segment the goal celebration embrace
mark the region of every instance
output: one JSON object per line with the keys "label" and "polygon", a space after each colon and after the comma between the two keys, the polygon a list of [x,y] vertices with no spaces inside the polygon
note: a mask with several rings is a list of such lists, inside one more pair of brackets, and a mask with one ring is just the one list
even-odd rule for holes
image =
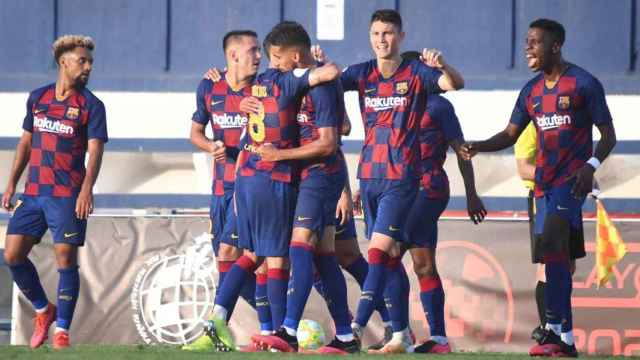
{"label": "goal celebration embrace", "polygon": [[[463,52],[446,52],[434,47],[430,39],[450,36],[445,29],[423,38],[397,9],[382,9],[357,15],[366,18],[366,28],[351,27],[348,34],[369,44],[350,61],[332,45],[319,45],[301,22],[284,20],[266,27],[251,21],[227,23],[220,43],[208,51],[224,54],[224,62],[207,61],[197,82],[190,83],[189,114],[155,93],[148,98],[130,93],[135,102],[125,108],[140,116],[165,112],[167,117],[152,120],[159,126],[171,126],[187,134],[195,166],[202,155],[209,177],[189,180],[206,184],[208,229],[182,256],[177,248],[197,230],[182,230],[169,220],[153,229],[133,220],[125,226],[98,224],[101,179],[122,170],[121,181],[156,187],[159,201],[197,209],[174,190],[189,185],[158,176],[149,182],[141,176],[159,163],[172,164],[173,152],[152,141],[136,144],[139,154],[155,147],[170,155],[130,172],[134,162],[105,166],[114,139],[110,92],[94,94],[89,88],[94,62],[113,61],[114,48],[86,35],[59,35],[51,45],[56,78],[29,92],[17,144],[13,146],[1,203],[8,215],[3,255],[13,286],[14,315],[34,317],[32,327],[19,326],[30,334],[29,347],[75,351],[94,320],[132,319],[115,313],[109,295],[126,293],[129,282],[137,284],[127,301],[145,307],[133,326],[147,329],[150,337],[162,338],[170,326],[180,329],[172,350],[186,357],[195,353],[272,352],[328,355],[446,354],[469,351],[457,344],[472,336],[481,350],[492,341],[530,357],[577,357],[584,352],[594,353],[598,343],[580,325],[585,312],[575,308],[623,307],[640,322],[633,295],[610,302],[613,280],[622,289],[626,272],[615,267],[627,253],[640,252],[636,242],[626,246],[603,206],[598,183],[623,175],[603,172],[618,143],[614,121],[602,81],[567,53],[575,27],[544,16],[512,29],[512,36],[526,40],[513,46],[511,61],[527,64],[517,95],[507,97],[510,113],[493,112],[491,102],[461,100],[475,95],[467,87],[473,80],[457,65]],[[493,195],[511,191],[504,180],[512,176],[525,181],[525,195],[513,202],[529,212],[504,214],[504,204]],[[597,282],[603,296],[588,298],[579,292]],[[635,355],[633,344],[611,342],[624,355]],[[101,254],[82,255],[99,241],[109,241]],[[604,316],[596,320],[600,329],[614,328],[614,320]],[[150,260],[135,257],[149,247],[159,255]],[[134,137],[125,133],[134,121],[116,129],[119,138]],[[183,61],[167,52],[166,69]],[[146,240],[135,244],[121,240],[131,233]],[[484,245],[455,239],[481,235]],[[147,267],[136,275],[126,268],[134,263]],[[598,213],[582,215],[594,198]],[[55,268],[45,264],[43,256],[55,256]],[[528,218],[529,231],[512,224]],[[527,307],[526,317],[514,310],[516,303]],[[176,242],[153,242],[169,233]],[[511,277],[526,278],[530,283],[514,285]],[[160,219],[191,215],[174,211]],[[355,130],[363,141],[348,140]],[[57,282],[55,293],[50,286],[52,273]],[[521,347],[508,347],[514,337]],[[495,185],[489,192],[478,184]],[[442,221],[455,212],[456,220]],[[447,278],[455,272],[458,282]]]}

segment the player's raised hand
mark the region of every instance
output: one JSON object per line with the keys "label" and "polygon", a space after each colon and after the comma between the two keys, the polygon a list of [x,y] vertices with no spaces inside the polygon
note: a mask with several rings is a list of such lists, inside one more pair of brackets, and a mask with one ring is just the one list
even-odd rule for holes
{"label": "player's raised hand", "polygon": [[215,162],[224,162],[226,159],[226,150],[225,146],[223,142],[219,140],[215,140],[217,141],[212,142],[212,146],[211,155],[212,155]]}
{"label": "player's raised hand", "polygon": [[423,62],[427,65],[431,67],[439,69],[444,67],[446,63],[443,56],[441,51],[436,49],[428,49],[423,49],[421,57]]}
{"label": "player's raised hand", "polygon": [[265,143],[265,144],[260,145],[256,151],[263,161],[279,161],[280,159],[278,155],[278,150],[273,144],[269,143]]}
{"label": "player's raised hand", "polygon": [[78,195],[76,202],[75,212],[78,219],[88,219],[89,215],[93,212],[93,194],[89,191],[81,191]]}
{"label": "player's raised hand", "polygon": [[350,196],[348,191],[343,190],[340,198],[337,204],[336,212],[335,214],[336,218],[340,219],[340,224],[345,225],[350,219],[353,215],[353,201]]}
{"label": "player's raised hand", "polygon": [[316,62],[324,63],[328,62],[328,59],[325,54],[320,45],[312,45],[311,48],[311,53],[313,57]]}
{"label": "player's raised hand", "polygon": [[3,194],[2,199],[2,207],[7,211],[9,211],[13,210],[13,205],[11,201],[15,192],[15,187],[10,186],[9,185]]}
{"label": "player's raised hand", "polygon": [[[203,76],[203,78],[216,82],[220,81],[222,77],[220,72],[217,68],[213,67],[213,68],[208,69],[206,73]],[[224,67],[223,72],[227,71]]]}
{"label": "player's raised hand", "polygon": [[593,181],[595,169],[589,164],[584,164],[578,171],[569,178],[575,178],[575,182],[572,188],[572,194],[577,198],[584,198],[592,190],[593,186]]}
{"label": "player's raised hand", "polygon": [[487,214],[487,210],[485,208],[483,203],[479,197],[475,194],[471,194],[470,196],[467,196],[467,208],[469,217],[475,224],[479,224],[483,221]]}
{"label": "player's raised hand", "polygon": [[352,198],[353,202],[353,213],[356,215],[361,215],[363,214],[362,207],[361,195],[360,190],[356,190],[353,194]]}
{"label": "player's raised hand", "polygon": [[263,105],[262,105],[261,101],[254,97],[246,97],[241,100],[239,107],[240,111],[247,113],[259,114],[261,110]]}
{"label": "player's raised hand", "polygon": [[478,152],[476,148],[474,147],[474,143],[472,142],[466,142],[460,146],[459,149],[459,153],[462,157],[463,159],[468,161],[472,159],[472,157],[476,155]]}

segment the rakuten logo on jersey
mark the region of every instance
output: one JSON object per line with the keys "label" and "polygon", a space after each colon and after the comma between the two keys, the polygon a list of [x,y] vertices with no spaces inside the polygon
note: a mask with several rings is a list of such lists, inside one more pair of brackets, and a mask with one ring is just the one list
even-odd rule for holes
{"label": "rakuten logo on jersey", "polygon": [[568,115],[561,115],[555,114],[552,116],[547,116],[545,115],[536,117],[536,121],[539,128],[543,130],[547,130],[557,128],[563,125],[571,124],[571,117]]}
{"label": "rakuten logo on jersey", "polygon": [[365,108],[372,109],[377,112],[392,109],[401,106],[407,106],[408,102],[407,97],[399,97],[365,97]]}
{"label": "rakuten logo on jersey", "polygon": [[248,117],[237,114],[234,116],[224,113],[220,115],[216,114],[212,114],[212,119],[213,123],[221,128],[239,128],[245,126],[248,121]]}
{"label": "rakuten logo on jersey", "polygon": [[35,117],[33,126],[41,132],[46,132],[65,135],[73,135],[74,131],[73,127],[65,124],[59,121],[60,120],[55,120],[55,121],[45,117]]}

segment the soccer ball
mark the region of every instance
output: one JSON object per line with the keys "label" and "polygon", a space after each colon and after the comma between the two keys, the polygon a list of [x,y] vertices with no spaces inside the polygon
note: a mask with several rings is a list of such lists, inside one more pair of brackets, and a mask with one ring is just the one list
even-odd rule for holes
{"label": "soccer ball", "polygon": [[312,350],[317,349],[324,345],[325,341],[325,334],[323,328],[317,321],[306,319],[300,321],[297,332],[297,338],[300,348],[307,350]]}

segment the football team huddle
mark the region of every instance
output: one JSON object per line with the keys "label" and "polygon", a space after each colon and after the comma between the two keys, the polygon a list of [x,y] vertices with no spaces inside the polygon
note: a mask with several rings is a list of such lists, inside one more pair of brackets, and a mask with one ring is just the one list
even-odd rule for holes
{"label": "football team huddle", "polygon": [[[449,202],[449,181],[443,166],[449,146],[454,150],[465,187],[469,218],[478,225],[488,213],[476,192],[471,158],[477,153],[496,151],[512,146],[531,121],[538,134],[535,179],[537,261],[546,265],[545,323],[529,353],[534,356],[577,356],[572,330],[571,295],[571,269],[574,260],[584,256],[581,207],[593,181],[593,173],[615,146],[615,133],[601,83],[584,69],[563,60],[564,27],[553,20],[537,19],[529,25],[525,49],[529,68],[538,74],[523,87],[506,128],[485,141],[466,142],[452,103],[439,94],[464,88],[463,76],[446,62],[439,50],[399,51],[405,35],[399,12],[383,8],[372,13],[368,32],[375,59],[341,69],[317,46],[313,46],[304,26],[288,20],[275,25],[260,44],[254,30],[230,30],[223,38],[224,70],[210,69],[197,87],[197,106],[191,120],[191,143],[214,158],[210,220],[219,279],[213,309],[202,336],[184,350],[227,351],[237,350],[228,322],[240,296],[256,310],[260,331],[242,351],[298,352],[297,330],[313,287],[325,300],[335,327],[335,339],[315,351],[321,354],[359,354],[363,332],[374,312],[378,312],[386,330],[383,340],[368,347],[368,353],[448,353],[452,351],[445,330],[445,295],[436,265],[437,222]],[[53,43],[59,70],[58,82],[32,92],[3,206],[8,209],[22,170],[29,164],[28,184],[9,223],[5,256],[17,285],[37,310],[31,347],[38,347],[46,340],[48,327],[56,321],[54,347],[69,347],[68,331],[78,294],[77,247],[83,245],[86,219],[93,206],[91,190],[99,169],[103,146],[107,139],[103,104],[85,88],[91,68],[93,42],[84,36],[68,36]],[[34,267],[26,256],[48,228],[52,230],[60,276],[57,308],[47,300]],[[345,157],[340,148],[342,137],[351,131],[344,104],[345,91],[356,91],[365,132],[357,172],[360,188],[352,193]],[[429,324],[430,338],[417,343],[409,326],[409,279],[401,260],[408,251],[418,280],[420,299]],[[355,312],[349,310],[344,269],[362,288]],[[365,235],[369,243],[366,259],[360,252],[353,215],[364,215]],[[593,154],[592,126],[597,126],[602,136]],[[265,72],[258,73],[263,52],[270,64]],[[209,123],[214,137],[206,136]],[[90,153],[86,168],[83,156]]]}

